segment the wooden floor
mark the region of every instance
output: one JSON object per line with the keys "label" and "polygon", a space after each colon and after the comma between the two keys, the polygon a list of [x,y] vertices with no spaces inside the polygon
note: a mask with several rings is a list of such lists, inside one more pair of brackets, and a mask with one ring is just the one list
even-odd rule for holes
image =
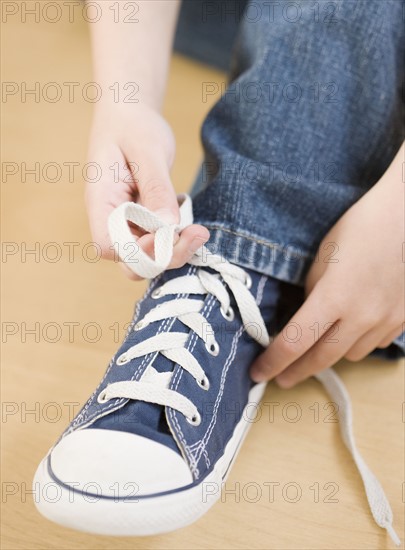
{"label": "wooden floor", "polygon": [[[35,22],[30,18],[23,24],[17,14],[3,28],[3,80],[18,86],[2,105],[3,164],[2,203],[2,237],[6,254],[1,265],[3,280],[2,309],[3,348],[2,355],[2,548],[7,549],[320,549],[382,549],[394,547],[383,530],[376,527],[369,512],[361,481],[340,439],[327,396],[314,379],[288,392],[269,385],[260,420],[255,422],[228,481],[224,498],[198,523],[175,533],[149,538],[111,538],[92,536],[64,529],[48,522],[36,512],[30,492],[32,478],[37,464],[96,385],[123,334],[135,300],[143,293],[144,285],[126,281],[117,265],[91,260],[94,256],[84,208],[81,170],[85,162],[86,145],[92,105],[82,99],[81,90],[92,79],[87,27],[80,17],[70,24],[65,15],[59,23]],[[362,453],[383,484],[393,508],[397,532],[404,539],[404,373],[402,365],[369,360],[355,365],[345,363],[338,367],[353,399],[356,437]],[[165,112],[177,135],[178,151],[173,177],[179,192],[188,189],[200,161],[199,127],[212,101],[202,102],[202,82],[223,82],[224,75],[180,58],[174,58]],[[55,81],[65,90],[60,101],[53,103],[20,94],[25,82],[28,89],[38,82],[44,94],[53,92],[46,84]],[[64,82],[78,82],[76,100],[70,104]],[[39,162],[40,179],[23,172],[30,169]],[[65,163],[79,163],[72,181]],[[48,163],[59,163],[63,174],[58,174]]]}

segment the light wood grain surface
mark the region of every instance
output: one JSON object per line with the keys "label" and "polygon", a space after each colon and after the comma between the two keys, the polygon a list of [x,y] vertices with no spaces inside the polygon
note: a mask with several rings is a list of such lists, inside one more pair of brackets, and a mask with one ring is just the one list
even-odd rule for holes
{"label": "light wood grain surface", "polygon": [[[80,91],[92,79],[87,28],[81,16],[70,24],[66,16],[54,24],[27,17],[25,24],[17,14],[3,26],[3,81],[18,83],[18,92],[2,104],[2,159],[16,175],[2,175],[2,240],[8,244],[2,265],[2,318],[3,338],[2,361],[2,549],[245,549],[382,549],[394,547],[384,532],[373,523],[358,474],[340,439],[328,397],[314,379],[288,392],[270,384],[259,420],[255,422],[226,485],[225,495],[201,521],[176,533],[146,538],[111,538],[86,535],[50,524],[36,512],[29,489],[37,464],[96,385],[121,338],[135,301],[142,293],[145,285],[128,282],[114,263],[91,261],[93,250],[85,245],[91,241],[84,208],[81,169],[84,165],[92,105],[81,98]],[[402,364],[369,360],[356,364],[344,363],[338,367],[353,399],[356,437],[364,456],[381,481],[392,504],[397,532],[404,538],[404,417],[404,373]],[[224,82],[225,75],[176,56],[173,63],[165,112],[177,135],[178,149],[173,178],[179,192],[189,189],[200,160],[199,127],[214,98],[202,102],[202,82]],[[79,82],[79,94],[71,104],[65,93],[57,103],[20,96],[24,81],[29,89],[38,81],[42,89],[48,83]],[[80,163],[72,182],[66,168],[57,182],[45,181],[55,177],[47,163]],[[25,162],[27,170],[37,163],[50,173],[36,182],[34,176],[23,173]],[[36,247],[36,255],[26,253]]]}

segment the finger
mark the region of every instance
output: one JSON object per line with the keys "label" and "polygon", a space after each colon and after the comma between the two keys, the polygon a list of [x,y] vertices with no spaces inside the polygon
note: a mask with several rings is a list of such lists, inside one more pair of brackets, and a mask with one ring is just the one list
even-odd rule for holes
{"label": "finger", "polygon": [[112,146],[102,151],[103,157],[97,156],[91,157],[91,164],[98,167],[98,171],[99,177],[87,180],[85,194],[85,199],[91,233],[93,241],[100,247],[102,257],[108,259],[114,259],[115,255],[109,235],[107,221],[111,211],[122,203],[126,201],[132,200],[132,193],[129,185],[121,181],[114,181],[114,174],[110,167],[117,164],[122,165],[124,161],[121,152],[117,146]]}
{"label": "finger", "polygon": [[143,278],[138,275],[134,272],[123,262],[119,262],[119,264],[124,273],[130,280],[137,281],[143,280]]}
{"label": "finger", "polygon": [[329,299],[325,297],[332,292],[328,288],[328,293],[324,292],[324,285],[318,283],[306,300],[303,305],[269,346],[265,352],[260,355],[253,365],[250,373],[253,380],[259,382],[272,379],[306,353],[330,328],[339,318],[340,314],[337,306]]}
{"label": "finger", "polygon": [[345,354],[345,359],[355,362],[362,360],[366,357],[379,346],[380,342],[383,341],[387,334],[387,329],[383,327],[379,327],[368,331],[360,338],[356,341],[353,345]]}
{"label": "finger", "polygon": [[283,388],[289,388],[317,373],[332,366],[343,357],[359,338],[361,333],[355,333],[352,329],[346,330],[347,325],[342,321],[333,325],[320,341],[318,341],[305,355],[301,357],[276,377],[276,381],[279,386]]}
{"label": "finger", "polygon": [[88,207],[88,215],[92,239],[101,253],[101,257],[104,259],[112,260],[116,259],[116,254],[109,235],[108,228],[108,218],[113,208],[104,202],[104,200],[94,200],[93,198],[91,207]]}
{"label": "finger", "polygon": [[[153,257],[154,236],[151,234],[146,234],[139,237],[136,243],[132,242],[125,244],[121,248],[121,252],[120,265],[123,271],[128,278],[135,281],[143,280],[143,278],[135,273],[132,268],[134,266],[140,261],[138,252],[139,248],[146,252],[149,256]],[[131,232],[135,234],[137,233],[131,226]]]}
{"label": "finger", "polygon": [[[184,229],[177,237],[177,241],[174,247],[172,260],[167,269],[179,268],[186,264],[195,253],[209,238],[209,233],[207,229],[200,225],[194,224]],[[132,244],[131,251],[127,257],[123,257],[124,262],[122,264],[125,273],[131,280],[141,280],[142,278],[132,271],[129,264],[136,263],[140,260]],[[154,234],[145,234],[138,239],[137,244],[147,254],[154,259]]]}
{"label": "finger", "polygon": [[137,170],[133,175],[140,195],[140,201],[142,205],[158,215],[161,219],[171,224],[177,224],[180,220],[179,208],[176,194],[171,181],[169,172],[169,168],[166,161],[163,157],[159,158],[151,158],[146,154],[140,158],[138,157],[136,164]]}
{"label": "finger", "polygon": [[401,325],[401,326],[392,331],[381,340],[377,346],[379,348],[385,348],[392,344],[394,340],[400,336],[404,331],[404,325]]}
{"label": "finger", "polygon": [[188,262],[198,249],[208,241],[210,235],[208,230],[203,226],[194,224],[181,231],[180,238],[174,247],[173,257],[171,262],[169,268],[177,268],[181,267]]}

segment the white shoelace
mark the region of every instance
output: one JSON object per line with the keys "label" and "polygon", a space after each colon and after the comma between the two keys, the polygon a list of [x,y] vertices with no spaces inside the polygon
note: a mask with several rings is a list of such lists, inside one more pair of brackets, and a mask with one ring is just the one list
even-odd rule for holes
{"label": "white shoelace", "polygon": [[[154,298],[171,295],[184,296],[164,302],[151,310],[134,326],[133,330],[141,330],[150,323],[168,319],[178,319],[200,337],[205,343],[208,353],[215,356],[219,353],[219,346],[212,327],[201,312],[204,304],[203,300],[186,297],[192,295],[212,295],[219,301],[223,317],[230,322],[234,316],[228,291],[220,279],[220,275],[234,296],[246,333],[266,348],[270,340],[258,306],[249,290],[251,283],[249,275],[241,268],[231,264],[218,255],[212,254],[202,246],[189,263],[197,267],[210,267],[216,274],[198,268],[193,274],[171,279],[151,293]],[[137,274],[146,278],[154,278],[168,267],[172,258],[174,234],[193,222],[191,200],[187,195],[181,195],[179,199],[181,203],[180,209],[181,221],[179,225],[170,225],[162,221],[153,213],[138,204],[127,202],[115,209],[109,217],[109,232],[117,254],[124,262],[129,243],[136,246],[136,239],[128,225],[128,220],[154,235],[154,260],[137,247],[136,260],[125,264]],[[331,368],[316,375],[332,399],[338,406],[341,434],[362,478],[370,509],[377,524],[386,529],[395,544],[400,546],[400,540],[392,526],[393,514],[382,487],[363,459],[356,446],[353,433],[351,404],[349,396],[341,380]],[[140,381],[126,381],[109,384],[99,395],[98,399],[101,403],[114,398],[121,398],[144,401],[170,407],[182,413],[190,423],[197,426],[201,421],[200,413],[192,401],[176,391],[169,389],[172,372],[159,372],[150,364]],[[122,365],[136,358],[159,353],[180,366],[191,375],[202,388],[208,390],[209,380],[203,368],[189,350],[185,348],[188,334],[181,332],[166,332],[157,334],[131,347],[117,358],[117,364]]]}

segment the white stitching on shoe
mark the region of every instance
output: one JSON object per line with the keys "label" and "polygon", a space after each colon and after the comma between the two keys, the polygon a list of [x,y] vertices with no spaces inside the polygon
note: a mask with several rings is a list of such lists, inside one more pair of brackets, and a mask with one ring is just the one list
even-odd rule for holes
{"label": "white stitching on shoe", "polygon": [[[233,340],[230,353],[227,360],[224,365],[223,369],[223,373],[221,379],[221,383],[220,390],[218,394],[212,418],[210,423],[204,435],[201,439],[200,446],[194,450],[196,463],[198,464],[201,458],[201,454],[200,449],[205,449],[208,443],[210,436],[215,425],[217,420],[217,411],[219,407],[219,403],[222,397],[224,385],[225,385],[227,371],[229,368],[236,354],[236,349],[240,336],[235,340]],[[264,287],[267,279],[264,275],[259,281],[256,299],[256,302],[260,305],[263,295]],[[233,352],[233,356],[231,359],[229,364],[226,369],[226,372],[224,372],[227,362],[229,358]],[[209,434],[208,431],[212,428]],[[212,424],[213,420],[215,422]]]}
{"label": "white stitching on shoe", "polygon": [[[183,447],[188,459],[193,472],[198,480],[199,475],[199,471],[196,465],[195,457],[193,455],[189,450],[185,437],[181,429],[176,413],[174,409],[169,408],[168,411],[169,416],[173,423],[176,432],[183,444]],[[180,381],[184,371],[181,367],[175,368],[172,385],[174,390],[177,390]],[[215,302],[214,297],[210,296],[205,305],[202,312],[206,318],[208,318],[214,306]],[[198,339],[197,334],[193,333],[187,348],[192,352],[193,351]]]}
{"label": "white stitching on shoe", "polygon": [[211,434],[216,423],[218,418],[217,412],[221,401],[224,389],[226,378],[227,373],[235,357],[238,343],[240,338],[244,331],[243,326],[235,333],[232,343],[230,354],[225,364],[222,372],[220,388],[219,392],[218,392],[211,421],[205,434],[201,441],[201,445],[199,449],[196,453],[195,458],[197,465],[201,457],[201,454],[206,447],[209,440]]}
{"label": "white stitching on shoe", "polygon": [[203,454],[205,459],[206,465],[208,469],[210,468],[210,464],[211,464],[209,459],[208,454],[206,450],[204,450]]}

